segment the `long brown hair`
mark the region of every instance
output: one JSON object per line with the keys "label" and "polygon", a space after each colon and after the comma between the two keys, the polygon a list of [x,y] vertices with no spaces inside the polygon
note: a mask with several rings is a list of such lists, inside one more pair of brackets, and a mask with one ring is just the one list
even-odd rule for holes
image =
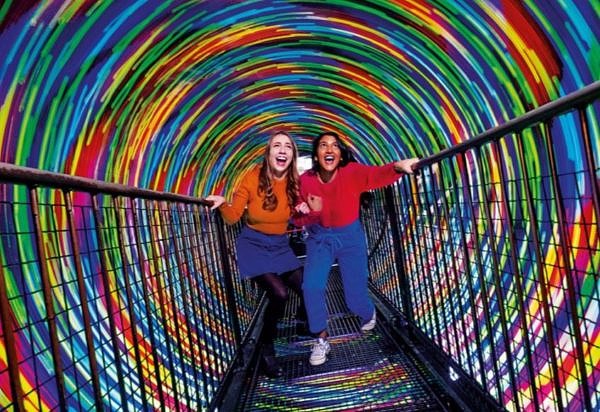
{"label": "long brown hair", "polygon": [[263,160],[259,174],[258,194],[265,193],[262,209],[272,211],[278,206],[278,200],[273,191],[273,176],[270,164],[268,160],[270,153],[272,140],[278,135],[283,135],[289,138],[292,145],[292,159],[287,171],[287,184],[286,191],[288,204],[292,207],[297,203],[299,192],[299,175],[297,169],[297,159],[298,151],[295,141],[285,132],[280,131],[273,134],[270,138],[265,149]]}

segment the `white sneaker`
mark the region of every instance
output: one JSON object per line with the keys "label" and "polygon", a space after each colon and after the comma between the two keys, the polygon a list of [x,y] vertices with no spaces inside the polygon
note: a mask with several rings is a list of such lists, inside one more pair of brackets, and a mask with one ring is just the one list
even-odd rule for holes
{"label": "white sneaker", "polygon": [[322,338],[318,338],[316,343],[312,346],[312,352],[309,361],[311,365],[315,366],[323,364],[327,359],[327,355],[330,351],[330,345],[327,340]]}
{"label": "white sneaker", "polygon": [[367,322],[361,326],[361,331],[365,332],[367,331],[371,331],[376,325],[376,312],[374,309],[373,313],[372,318]]}

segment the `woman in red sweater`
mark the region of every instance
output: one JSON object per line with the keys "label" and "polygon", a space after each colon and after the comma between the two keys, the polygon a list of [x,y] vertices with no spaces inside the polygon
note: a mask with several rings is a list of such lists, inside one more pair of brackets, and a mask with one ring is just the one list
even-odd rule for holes
{"label": "woman in red sweater", "polygon": [[[401,160],[382,166],[369,166],[350,161],[349,151],[336,133],[326,132],[317,137],[313,142],[312,153],[313,167],[300,177],[301,195],[313,209],[308,215],[296,220],[297,225],[305,225],[308,233],[306,242],[307,256],[305,261],[303,290],[310,330],[317,340],[313,346],[310,361],[311,365],[320,365],[326,361],[330,348],[327,338],[327,320],[328,316],[325,295],[326,286],[331,266],[337,259],[342,279],[346,303],[349,309],[362,319],[361,331],[368,331],[375,327],[375,307],[368,293],[368,272],[366,238],[359,218],[360,194],[366,191],[386,186],[395,182],[405,173],[413,173],[412,166],[418,162],[417,158]],[[319,207],[312,207],[315,200],[320,198]]]}
{"label": "woman in red sweater", "polygon": [[[224,196],[210,195],[205,199],[213,202],[211,209],[219,209],[226,223],[231,224],[237,223],[247,209],[246,222],[236,242],[236,251],[239,270],[242,278],[253,280],[266,291],[270,301],[265,313],[262,337],[262,353],[263,369],[268,376],[279,377],[283,372],[276,359],[273,344],[278,319],[282,316],[288,296],[288,287],[302,296],[302,264],[291,249],[286,232],[293,208],[299,197],[299,178],[297,168],[297,146],[288,134],[279,131],[271,137],[266,147],[262,164],[253,168],[244,176],[235,192],[231,203],[226,203]],[[304,312],[304,304],[299,311]]]}

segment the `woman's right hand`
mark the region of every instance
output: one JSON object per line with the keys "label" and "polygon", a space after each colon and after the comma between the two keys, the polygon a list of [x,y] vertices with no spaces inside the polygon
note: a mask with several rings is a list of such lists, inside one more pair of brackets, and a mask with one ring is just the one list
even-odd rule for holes
{"label": "woman's right hand", "polygon": [[302,202],[298,204],[294,207],[294,208],[297,213],[305,214],[309,214],[310,212],[310,208],[306,202]]}
{"label": "woman's right hand", "polygon": [[408,158],[410,159],[405,159],[397,161],[394,163],[394,167],[396,171],[396,172],[401,173],[413,174],[414,173],[413,166],[418,163],[420,159],[418,158]]}
{"label": "woman's right hand", "polygon": [[225,199],[223,196],[215,195],[210,195],[205,198],[206,201],[210,201],[213,203],[211,207],[210,206],[210,210],[213,210],[225,203]]}
{"label": "woman's right hand", "polygon": [[306,202],[302,202],[296,205],[294,208],[296,212],[306,215],[312,212],[320,212],[322,209],[322,198],[315,195],[309,194]]}

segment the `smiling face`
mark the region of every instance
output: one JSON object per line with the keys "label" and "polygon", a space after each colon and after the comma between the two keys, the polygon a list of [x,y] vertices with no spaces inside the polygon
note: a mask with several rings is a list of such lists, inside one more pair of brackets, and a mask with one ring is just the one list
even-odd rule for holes
{"label": "smiling face", "polygon": [[290,137],[284,134],[276,134],[271,139],[269,145],[268,161],[271,172],[275,178],[279,178],[284,177],[295,155],[294,145]]}
{"label": "smiling face", "polygon": [[334,174],[340,163],[342,153],[338,141],[335,136],[329,135],[323,135],[320,139],[317,146],[316,155],[320,168],[320,173],[323,172],[326,174]]}

